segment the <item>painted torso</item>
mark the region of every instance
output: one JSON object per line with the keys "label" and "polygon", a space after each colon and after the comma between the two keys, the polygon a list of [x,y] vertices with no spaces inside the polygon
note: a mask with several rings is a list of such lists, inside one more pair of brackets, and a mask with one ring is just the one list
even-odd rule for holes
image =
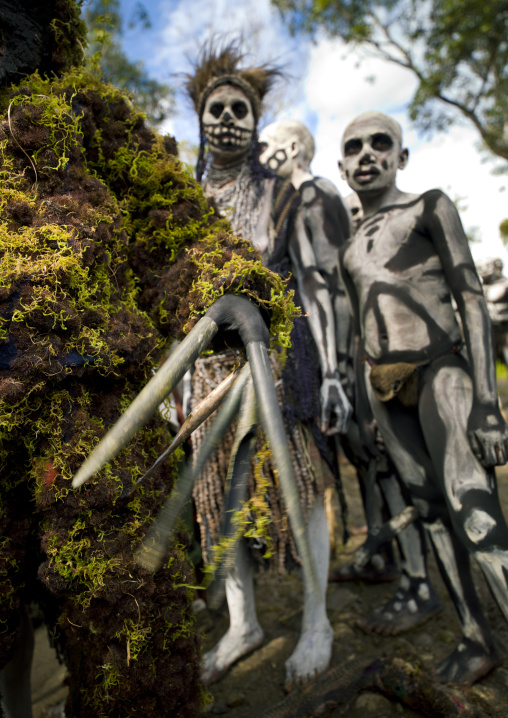
{"label": "painted torso", "polygon": [[307,233],[311,241],[315,255],[318,269],[327,279],[328,287],[333,295],[340,288],[339,263],[339,249],[352,233],[349,215],[341,196],[334,184],[324,178],[316,177],[302,183],[299,190],[301,199],[300,212],[304,213],[304,220]]}
{"label": "painted torso", "polygon": [[404,204],[381,208],[362,222],[354,238],[348,245],[343,256],[344,266],[355,286],[359,306],[361,330],[367,354],[375,361],[424,361],[446,351],[461,340],[461,334],[452,306],[450,292],[441,261],[428,230],[428,216],[443,195],[440,191],[430,191]]}

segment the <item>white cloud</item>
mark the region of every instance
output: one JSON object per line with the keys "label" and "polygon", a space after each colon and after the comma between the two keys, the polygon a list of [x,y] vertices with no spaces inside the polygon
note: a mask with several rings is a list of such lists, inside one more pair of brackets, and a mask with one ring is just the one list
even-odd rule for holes
{"label": "white cloud", "polygon": [[[172,0],[163,0],[160,5],[159,38],[154,48],[150,64],[156,74],[160,73],[162,68],[170,68],[175,74],[175,84],[182,86],[183,76],[177,74],[191,71],[191,60],[196,58],[204,42],[215,36],[242,37],[245,50],[252,64],[273,63],[287,69],[293,77],[304,74],[305,68],[304,61],[309,44],[301,44],[290,37],[277,12],[268,0],[258,0],[255,4],[242,0],[232,3],[221,0],[183,0],[177,3]],[[189,102],[182,94],[178,113],[164,129],[176,132],[178,138],[197,142],[197,120],[192,115]],[[266,122],[274,119],[273,112],[284,112],[284,107],[297,105],[302,92],[295,92],[292,83],[284,85],[279,84],[277,91],[272,94],[271,101],[272,113],[268,112]]]}
{"label": "white cloud", "polygon": [[[477,149],[478,135],[470,126],[455,126],[446,134],[437,134],[431,139],[422,139],[410,124],[407,114],[407,106],[417,84],[411,74],[403,69],[371,57],[358,62],[358,54],[347,53],[341,42],[325,40],[312,49],[305,87],[308,109],[318,120],[315,129],[317,152],[312,167],[313,171],[334,181],[344,195],[349,193],[349,187],[340,177],[337,164],[340,154],[340,140],[345,127],[356,116],[366,111],[377,110],[390,114],[403,126],[405,144],[411,149],[409,166],[399,174],[399,188],[411,192],[421,192],[437,187],[448,193],[452,199],[461,199],[461,217],[466,230],[477,228],[481,241],[470,246],[475,257],[500,256],[508,269],[508,253],[501,243],[498,230],[500,222],[508,217],[508,204],[505,192],[501,191],[508,180],[491,175],[491,164],[484,163]],[[377,79],[372,83],[365,79],[373,76]]]}
{"label": "white cloud", "polygon": [[396,66],[391,66],[381,60],[347,48],[341,41],[321,39],[312,49],[309,68],[305,83],[305,90],[308,103],[315,110],[338,119],[345,126],[350,119],[365,111],[365,107],[391,114],[407,103],[416,86],[416,82],[408,71]]}

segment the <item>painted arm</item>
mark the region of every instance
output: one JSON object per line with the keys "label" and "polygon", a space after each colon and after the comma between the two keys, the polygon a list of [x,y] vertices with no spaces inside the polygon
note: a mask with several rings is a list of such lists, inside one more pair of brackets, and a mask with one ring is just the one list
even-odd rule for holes
{"label": "painted arm", "polygon": [[425,213],[428,223],[428,229],[441,260],[447,281],[457,305],[461,317],[471,370],[474,390],[473,403],[468,423],[468,436],[475,455],[487,467],[506,463],[508,456],[508,430],[499,407],[491,326],[486,302],[457,210],[449,198],[441,194],[430,211]]}
{"label": "painted arm", "polygon": [[305,206],[305,227],[317,260],[317,266],[326,283],[330,294],[335,320],[335,333],[338,369],[341,381],[349,396],[353,381],[351,360],[352,350],[352,322],[349,304],[340,275],[339,252],[352,235],[352,224],[350,214],[335,186],[330,182],[321,178],[316,181],[322,194]]}
{"label": "painted arm", "polygon": [[329,434],[346,432],[353,411],[341,385],[337,365],[334,316],[329,292],[326,283],[317,268],[315,255],[306,231],[302,212],[298,212],[293,233],[289,245],[289,252],[292,264],[292,269],[297,282],[304,309],[308,316],[309,326],[317,347],[322,374],[321,399],[321,430]]}
{"label": "painted arm", "polygon": [[359,429],[361,444],[370,457],[378,459],[381,455],[378,446],[377,428],[368,397],[366,382],[366,368],[364,364],[364,350],[361,335],[361,326],[358,300],[355,286],[345,266],[344,259],[348,247],[344,247],[340,253],[340,275],[347,295],[354,336],[353,341],[353,362],[355,382],[354,392],[355,408],[355,416]]}

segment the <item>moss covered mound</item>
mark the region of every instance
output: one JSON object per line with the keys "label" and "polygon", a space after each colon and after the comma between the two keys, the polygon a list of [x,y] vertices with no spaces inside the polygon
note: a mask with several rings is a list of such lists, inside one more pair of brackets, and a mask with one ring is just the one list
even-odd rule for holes
{"label": "moss covered mound", "polygon": [[287,338],[293,305],[278,277],[262,267],[260,259],[248,242],[232,236],[225,221],[217,221],[200,188],[177,160],[174,140],[156,135],[121,93],[85,72],[72,70],[51,81],[34,74],[17,88],[0,92],[0,471],[0,524],[4,538],[0,558],[0,620],[3,624],[0,660],[7,660],[13,639],[18,602],[39,593],[58,618],[55,630],[62,637],[70,670],[67,716],[196,716],[200,711],[197,640],[193,632],[189,590],[181,586],[192,581],[181,544],[173,547],[164,568],[154,576],[133,564],[133,552],[174,482],[175,464],[163,467],[128,501],[120,494],[147,469],[169,440],[165,426],[156,416],[120,456],[78,492],[70,490],[70,477],[150,376],[168,337],[181,336],[218,296],[227,291],[248,294],[271,313],[273,331]]}
{"label": "moss covered mound", "polygon": [[80,64],[83,58],[86,45],[86,26],[80,15],[82,0],[0,0],[0,43],[2,47],[0,58],[0,84],[17,83],[23,75],[32,73],[37,67],[42,74],[57,75],[61,74],[72,66]]}

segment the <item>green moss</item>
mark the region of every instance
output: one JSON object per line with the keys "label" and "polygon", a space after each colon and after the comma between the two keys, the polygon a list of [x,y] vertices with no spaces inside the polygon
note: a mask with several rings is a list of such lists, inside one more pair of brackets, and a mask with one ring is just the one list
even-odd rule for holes
{"label": "green moss", "polygon": [[[70,490],[73,473],[151,375],[167,338],[190,326],[223,292],[243,293],[271,312],[272,328],[281,343],[287,343],[294,306],[282,280],[264,268],[250,244],[232,235],[227,221],[217,221],[200,188],[177,159],[173,140],[156,136],[119,91],[82,70],[72,70],[52,81],[36,74],[26,79],[16,91],[0,91],[0,111],[10,116],[0,127],[0,348],[11,363],[0,382],[0,453],[3,495],[27,481],[39,515],[47,559],[39,569],[39,577],[67,606],[60,622],[68,637],[72,700],[88,702],[80,716],[129,715],[133,704],[140,715],[160,715],[163,685],[180,685],[181,694],[164,696],[164,707],[185,718],[198,713],[197,652],[188,589],[177,588],[191,583],[182,545],[173,546],[166,567],[150,578],[132,563],[133,552],[172,486],[179,452],[127,500],[120,496],[152,463],[169,441],[166,427],[155,417],[122,452],[79,492]],[[238,519],[239,530],[263,531],[264,512],[255,495],[248,511],[256,511],[256,526],[246,527],[247,506]],[[92,693],[80,697],[79,680],[94,686]],[[83,650],[90,658],[85,669],[95,671],[81,676]],[[0,596],[4,608],[15,593],[10,588]],[[66,33],[73,28],[54,25],[54,31]],[[5,570],[13,572],[18,566],[12,562]],[[141,693],[136,681],[145,681]]]}
{"label": "green moss", "polygon": [[[189,321],[184,330],[189,330],[195,322],[197,317],[225,293],[241,294],[247,296],[270,313],[271,319],[270,329],[274,346],[290,347],[290,335],[292,328],[292,320],[301,314],[301,310],[293,303],[294,292],[286,287],[287,281],[264,267],[257,251],[243,240],[239,239],[234,240],[242,250],[242,254],[232,254],[231,259],[224,262],[222,253],[223,247],[220,238],[221,226],[219,222],[217,227],[204,238],[199,249],[189,254],[189,261],[195,263],[199,270],[199,274],[193,283],[189,299],[190,304]],[[260,286],[268,288],[268,292],[259,292]]]}
{"label": "green moss", "polygon": [[118,667],[111,663],[105,663],[101,668],[100,672],[96,675],[94,687],[88,687],[85,693],[85,702],[91,704],[96,712],[97,718],[108,718],[111,714],[112,693],[116,691],[122,682],[122,676]]}
{"label": "green moss", "polygon": [[62,543],[56,534],[49,538],[47,545],[47,554],[50,560],[50,564],[66,582],[70,586],[75,587],[73,591],[73,601],[82,608],[88,608],[93,597],[103,590],[107,583],[116,573],[122,563],[120,557],[108,558],[100,552],[89,552],[92,542],[87,535],[88,531],[86,517],[80,517],[66,535],[66,540]]}

